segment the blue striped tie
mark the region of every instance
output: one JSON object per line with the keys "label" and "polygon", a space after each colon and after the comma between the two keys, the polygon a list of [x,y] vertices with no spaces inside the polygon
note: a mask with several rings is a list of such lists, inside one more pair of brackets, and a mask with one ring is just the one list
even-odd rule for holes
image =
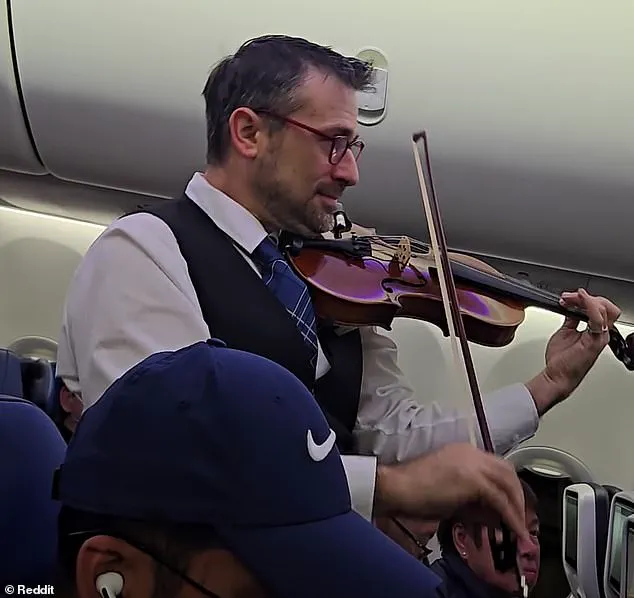
{"label": "blue striped tie", "polygon": [[316,319],[310,295],[307,287],[292,270],[281,254],[272,240],[267,236],[253,252],[252,257],[260,266],[264,283],[286,308],[293,319],[310,352],[310,365],[314,368],[316,364],[317,350]]}

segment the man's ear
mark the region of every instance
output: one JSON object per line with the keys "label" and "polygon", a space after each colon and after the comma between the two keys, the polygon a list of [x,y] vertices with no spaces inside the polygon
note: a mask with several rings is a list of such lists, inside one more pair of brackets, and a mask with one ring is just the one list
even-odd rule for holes
{"label": "man's ear", "polygon": [[461,558],[465,558],[467,555],[467,545],[468,535],[465,526],[461,523],[455,523],[452,529],[452,537],[454,545],[457,551]]}
{"label": "man's ear", "polygon": [[152,595],[154,580],[152,563],[150,558],[120,539],[105,535],[98,535],[90,538],[84,542],[78,553],[76,563],[76,582],[78,598],[101,598],[97,590],[96,581],[100,575],[110,572],[117,573],[124,579],[125,595],[143,597]]}
{"label": "man's ear", "polygon": [[248,107],[240,107],[233,111],[228,122],[229,133],[232,144],[235,150],[244,158],[253,159],[262,151],[264,140],[264,120]]}

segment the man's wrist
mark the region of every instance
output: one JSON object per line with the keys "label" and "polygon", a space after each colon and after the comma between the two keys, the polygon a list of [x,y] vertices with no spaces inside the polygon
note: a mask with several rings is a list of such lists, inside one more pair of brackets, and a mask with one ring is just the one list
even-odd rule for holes
{"label": "man's wrist", "polygon": [[376,475],[374,502],[374,516],[387,516],[396,514],[401,506],[399,500],[399,496],[401,496],[401,478],[399,465],[378,465]]}
{"label": "man's wrist", "polygon": [[546,370],[543,371],[526,383],[526,387],[531,395],[535,404],[539,416],[543,416],[546,412],[566,398],[566,394],[562,391],[561,387],[556,384],[548,374]]}

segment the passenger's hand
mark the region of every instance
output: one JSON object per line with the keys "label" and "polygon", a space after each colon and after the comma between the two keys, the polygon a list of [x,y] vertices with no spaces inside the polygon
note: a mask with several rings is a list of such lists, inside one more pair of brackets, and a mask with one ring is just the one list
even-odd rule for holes
{"label": "passenger's hand", "polygon": [[407,462],[393,465],[382,465],[378,468],[375,507],[378,514],[411,516],[423,519],[441,519],[450,515],[459,507],[470,502],[478,502],[495,510],[506,524],[521,538],[529,538],[525,523],[525,512],[524,497],[521,484],[513,466],[499,457],[483,451],[468,443],[448,445],[434,452]]}

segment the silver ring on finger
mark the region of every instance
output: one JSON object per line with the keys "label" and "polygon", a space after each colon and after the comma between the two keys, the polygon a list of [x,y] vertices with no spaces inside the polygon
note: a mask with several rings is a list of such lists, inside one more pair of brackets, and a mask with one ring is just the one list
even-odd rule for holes
{"label": "silver ring on finger", "polygon": [[608,327],[604,325],[601,329],[597,330],[593,329],[589,326],[586,329],[586,333],[587,331],[589,335],[598,336],[608,332]]}

